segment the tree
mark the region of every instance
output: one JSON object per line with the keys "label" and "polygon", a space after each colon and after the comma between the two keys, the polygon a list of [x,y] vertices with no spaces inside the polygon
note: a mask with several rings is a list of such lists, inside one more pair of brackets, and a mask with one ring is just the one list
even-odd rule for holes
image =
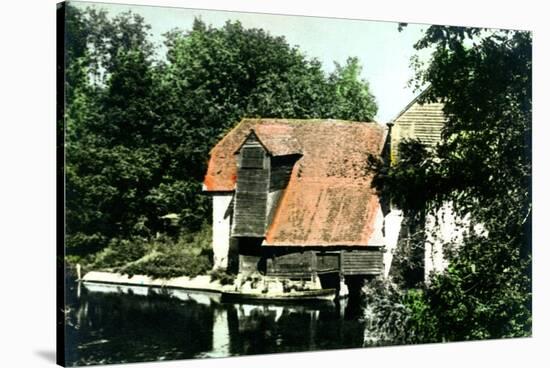
{"label": "tree", "polygon": [[[202,180],[205,173],[209,151],[223,135],[244,117],[313,118],[336,118],[369,121],[376,112],[376,105],[365,81],[359,80],[360,68],[357,60],[353,60],[330,76],[326,76],[317,60],[308,60],[296,47],[290,47],[283,37],[274,37],[260,29],[246,29],[238,22],[228,22],[221,28],[212,28],[197,19],[189,32],[174,30],[165,34],[166,58],[159,57],[149,38],[149,27],[141,16],[126,12],[111,19],[106,12],[89,9],[83,11],[68,5],[67,21],[71,35],[67,42],[67,112],[66,116],[67,216],[68,249],[70,253],[94,253],[114,238],[129,239],[167,232],[163,215],[176,214],[181,232],[196,233],[210,220],[210,200],[201,193]],[[345,105],[347,98],[353,98],[355,103]]]}
{"label": "tree", "polygon": [[362,68],[357,57],[349,57],[344,66],[335,63],[336,68],[329,78],[329,86],[331,94],[334,99],[329,106],[329,116],[345,116],[347,119],[361,121],[366,119],[369,120],[377,113],[377,107],[374,96],[370,93],[368,81],[361,79],[361,74]]}
{"label": "tree", "polygon": [[[376,112],[376,105],[366,82],[358,80],[360,68],[356,59],[345,67],[338,67],[338,71],[327,79],[318,60],[308,60],[295,48],[291,48],[282,37],[274,37],[260,29],[246,29],[238,22],[228,22],[219,29],[206,26],[202,21],[196,20],[190,32],[173,31],[166,35],[166,44],[168,48],[165,81],[167,88],[172,92],[169,97],[169,114],[185,128],[191,152],[186,159],[194,163],[191,175],[199,181],[204,176],[207,153],[220,137],[239,120],[244,117],[313,118],[328,118],[355,119],[365,121],[371,120]],[[362,103],[354,112],[349,106],[344,106],[346,94],[354,94],[355,102]]]}
{"label": "tree", "polygon": [[[383,173],[379,181],[404,209],[436,209],[445,202],[451,202],[458,216],[470,215],[472,223],[484,224],[484,234],[470,232],[456,252],[450,255],[447,272],[433,277],[424,295],[428,315],[435,320],[436,334],[431,336],[435,341],[524,336],[531,334],[531,86],[531,33],[518,31],[500,31],[454,27],[431,26],[415,47],[419,49],[430,47],[434,50],[427,68],[417,71],[416,82],[420,85],[428,83],[430,87],[423,95],[422,102],[442,101],[448,121],[443,130],[443,139],[433,154],[422,153],[420,159],[409,159]],[[425,188],[421,204],[411,188]],[[412,145],[404,142],[404,148]]]}
{"label": "tree", "polygon": [[110,238],[138,233],[145,235],[149,233],[140,224],[144,222],[143,198],[160,164],[157,152],[148,142],[151,127],[155,125],[153,107],[155,77],[151,58],[153,47],[146,38],[148,26],[144,25],[143,18],[126,13],[109,20],[105,12],[92,10],[82,11],[68,5],[67,23],[75,26],[67,34],[77,40],[67,39],[66,54],[68,69],[66,81],[66,168],[67,244],[69,252],[92,252],[102,248]]}

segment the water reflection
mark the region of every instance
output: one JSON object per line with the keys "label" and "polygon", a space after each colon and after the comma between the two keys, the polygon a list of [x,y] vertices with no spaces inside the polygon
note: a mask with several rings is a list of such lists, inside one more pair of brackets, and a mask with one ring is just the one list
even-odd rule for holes
{"label": "water reflection", "polygon": [[361,347],[363,343],[364,325],[359,319],[360,309],[357,302],[352,300],[346,305],[341,304],[284,305],[220,303],[218,294],[177,291],[166,291],[150,288],[92,284],[80,285],[73,282],[68,284],[67,357],[68,365],[84,365],[180,359],[207,357],[221,357],[254,354]]}

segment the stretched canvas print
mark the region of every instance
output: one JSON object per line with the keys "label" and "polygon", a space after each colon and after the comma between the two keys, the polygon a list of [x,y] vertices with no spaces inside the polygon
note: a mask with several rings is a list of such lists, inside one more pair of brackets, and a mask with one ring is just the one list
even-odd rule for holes
{"label": "stretched canvas print", "polygon": [[527,31],[384,22],[70,1],[58,6],[58,346],[58,364],[71,366],[236,356],[243,355],[463,341],[531,336],[531,33]]}

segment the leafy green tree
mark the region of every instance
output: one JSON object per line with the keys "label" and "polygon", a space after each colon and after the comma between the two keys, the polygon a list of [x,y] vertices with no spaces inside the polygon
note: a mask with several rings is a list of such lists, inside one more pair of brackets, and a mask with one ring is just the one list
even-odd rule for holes
{"label": "leafy green tree", "polygon": [[[274,37],[260,29],[246,29],[238,22],[227,22],[223,27],[213,28],[196,19],[191,30],[186,32],[175,30],[165,34],[166,58],[161,57],[149,39],[149,27],[142,17],[129,12],[110,18],[106,12],[90,9],[82,10],[69,6],[67,21],[70,34],[67,43],[66,105],[67,227],[69,253],[93,253],[110,244],[123,244],[112,239],[149,238],[169,231],[164,215],[176,213],[181,233],[197,233],[210,219],[210,199],[200,192],[210,149],[236,123],[244,117],[331,118],[371,120],[376,111],[376,105],[365,81],[359,79],[360,65],[353,59],[330,76],[325,75],[318,60],[309,60],[296,48],[290,47],[283,37]],[[349,97],[354,103],[344,105]]]}
{"label": "leafy green tree", "polygon": [[89,10],[83,12],[69,5],[66,20],[74,27],[67,33],[79,42],[68,39],[66,46],[68,70],[66,81],[66,191],[68,246],[70,252],[93,252],[103,247],[109,238],[137,233],[148,235],[144,227],[143,197],[159,166],[157,151],[144,140],[154,123],[153,117],[154,81],[151,55],[153,48],[145,36],[147,28],[142,18],[126,13],[109,20],[104,12]]}
{"label": "leafy green tree", "polygon": [[370,120],[377,113],[377,107],[374,96],[370,93],[368,81],[361,79],[361,74],[362,68],[357,57],[349,57],[344,67],[336,63],[336,70],[329,76],[329,84],[330,94],[334,100],[329,106],[329,116],[345,116],[347,119],[361,121],[366,118]]}
{"label": "leafy green tree", "polygon": [[[167,102],[169,113],[187,132],[185,139],[189,146],[188,167],[195,170],[189,174],[198,180],[204,176],[207,153],[222,135],[243,117],[316,118],[326,117],[369,121],[376,112],[376,105],[365,81],[358,80],[360,68],[356,59],[351,61],[346,67],[339,67],[336,73],[329,78],[325,76],[318,61],[306,59],[297,48],[291,48],[282,37],[274,37],[260,29],[246,29],[238,22],[228,22],[219,29],[206,26],[202,21],[196,20],[190,32],[172,31],[165,36],[168,49],[165,82],[171,93]],[[353,95],[362,104],[354,110],[347,106],[343,106],[345,98]]]}
{"label": "leafy green tree", "polygon": [[424,37],[416,45],[417,50],[430,47],[434,50],[427,68],[417,71],[417,83],[431,85],[422,98],[423,102],[442,101],[448,121],[443,130],[443,140],[432,154],[413,147],[414,143],[404,143],[403,148],[409,147],[409,158],[382,174],[379,181],[403,209],[417,211],[438,209],[445,202],[451,202],[458,216],[469,215],[473,224],[483,224],[485,231],[481,233],[471,231],[457,251],[449,255],[450,264],[446,272],[433,277],[424,294],[424,301],[428,307],[427,312],[434,319],[435,330],[431,338],[436,341],[525,336],[531,334],[531,103],[531,33],[518,31],[501,31],[452,27],[433,26],[428,28]]}

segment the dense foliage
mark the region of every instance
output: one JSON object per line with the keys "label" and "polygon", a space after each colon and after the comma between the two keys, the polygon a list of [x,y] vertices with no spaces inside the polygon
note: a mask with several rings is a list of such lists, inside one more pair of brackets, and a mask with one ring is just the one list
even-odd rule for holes
{"label": "dense foliage", "polygon": [[[318,60],[306,58],[296,47],[290,47],[283,37],[275,37],[260,29],[246,29],[238,22],[228,22],[220,28],[212,28],[197,19],[189,31],[174,30],[164,35],[165,47],[161,48],[151,42],[150,28],[142,17],[128,12],[110,18],[106,12],[92,9],[81,10],[69,5],[67,9],[66,58],[66,199],[67,253],[81,258],[108,249],[123,257],[115,248],[126,249],[125,242],[132,244],[150,243],[159,236],[169,235],[176,240],[180,234],[195,233],[208,226],[210,215],[209,197],[200,193],[210,148],[243,117],[316,118],[334,118],[370,121],[378,110],[366,81],[360,79],[361,66],[353,57],[327,76]],[[176,258],[158,256],[147,261],[157,268]]]}
{"label": "dense foliage", "polygon": [[125,239],[113,238],[105,248],[95,254],[92,261],[84,266],[92,270],[114,271],[130,275],[143,274],[156,278],[169,278],[183,275],[194,276],[207,273],[212,268],[212,251],[211,242],[212,236],[210,227],[205,227],[199,231],[182,234],[176,238],[164,235],[154,239],[137,238]]}
{"label": "dense foliage", "polygon": [[424,291],[416,288],[404,288],[400,285],[387,280],[375,279],[365,285],[363,292],[365,306],[364,319],[366,324],[364,342],[364,346],[379,346],[435,342],[442,341],[436,337],[437,322],[434,316],[429,312],[429,307],[425,301]]}
{"label": "dense foliage", "polygon": [[394,202],[407,213],[429,213],[450,202],[458,217],[469,216],[471,224],[483,224],[484,231],[469,231],[460,246],[448,244],[449,267],[443,274],[433,276],[429,285],[421,294],[422,313],[410,318],[431,323],[417,323],[417,333],[427,341],[457,340],[525,336],[531,335],[531,36],[529,32],[487,30],[432,26],[416,45],[416,49],[433,48],[433,53],[427,67],[417,70],[416,83],[430,86],[422,96],[421,101],[442,101],[448,121],[443,130],[442,141],[433,152],[420,147],[418,142],[402,143],[403,160],[398,164],[381,172],[377,185],[392,195]]}

